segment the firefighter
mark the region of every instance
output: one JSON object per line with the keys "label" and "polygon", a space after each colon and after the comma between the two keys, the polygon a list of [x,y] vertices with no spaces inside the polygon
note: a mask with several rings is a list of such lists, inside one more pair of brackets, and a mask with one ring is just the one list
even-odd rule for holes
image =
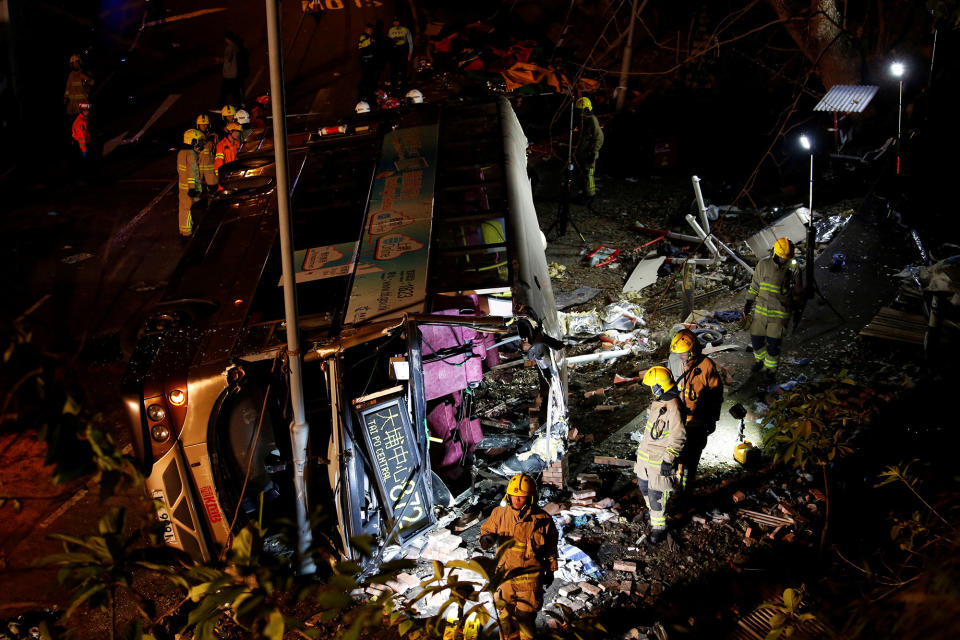
{"label": "firefighter", "polygon": [[240,145],[240,141],[241,125],[235,122],[232,122],[226,125],[226,137],[219,141],[216,148],[216,153],[214,161],[214,165],[217,172],[223,165],[234,161],[237,157]]}
{"label": "firefighter", "polygon": [[224,105],[221,109],[220,113],[221,117],[220,132],[219,130],[221,140],[222,139],[227,137],[226,128],[229,124],[235,122],[235,118],[237,111],[233,105]]}
{"label": "firefighter", "polygon": [[210,118],[208,115],[202,114],[196,118],[196,129],[199,130],[204,137],[203,144],[199,152],[198,163],[203,182],[204,188],[207,192],[215,191],[218,185],[218,181],[214,159],[217,145],[219,140],[211,125]]}
{"label": "firefighter", "polygon": [[[782,347],[782,340],[788,326],[793,310],[797,308],[803,297],[803,289],[794,260],[795,247],[789,239],[781,237],[775,242],[772,255],[760,260],[756,267],[747,294],[743,312],[746,319],[752,311],[754,315],[750,328],[751,340],[755,361],[751,370],[755,373],[765,370],[769,383],[775,379]],[[800,316],[794,315],[794,330],[799,321]]]}
{"label": "firefighter", "polygon": [[367,23],[359,38],[357,47],[361,71],[361,80],[359,90],[359,99],[370,103],[374,102],[379,73],[377,55],[377,44],[373,24]]}
{"label": "firefighter", "polygon": [[94,154],[93,149],[93,139],[89,123],[90,103],[85,101],[78,104],[78,114],[73,121],[71,129],[71,136],[77,150],[74,156],[77,160],[78,174],[82,180],[90,179],[93,175]]}
{"label": "firefighter", "polygon": [[241,109],[236,112],[235,122],[241,126],[240,137],[240,142],[241,146],[249,137],[252,132],[251,121],[251,117],[250,113],[243,109]]}
{"label": "firefighter", "polygon": [[399,18],[395,16],[392,21],[392,25],[387,34],[390,43],[391,85],[393,92],[398,95],[406,87],[408,66],[413,50],[413,40],[410,30],[406,27],[401,25]]}
{"label": "firefighter", "polygon": [[576,158],[584,177],[583,191],[588,205],[596,195],[595,176],[595,167],[599,152],[604,142],[604,135],[597,118],[592,112],[592,103],[588,97],[581,97],[576,101],[575,106],[582,114],[580,137],[576,152]]}
{"label": "firefighter", "polygon": [[692,487],[702,452],[706,445],[708,436],[714,432],[720,416],[723,398],[723,382],[717,366],[713,360],[703,354],[699,340],[689,329],[682,329],[671,340],[668,367],[677,382],[681,400],[684,406],[686,441],[680,456],[680,489],[685,492]]}
{"label": "firefighter", "polygon": [[511,545],[501,556],[498,569],[507,571],[517,569],[530,570],[501,584],[497,592],[497,606],[500,613],[500,636],[502,640],[533,638],[535,633],[535,618],[543,603],[543,592],[552,582],[554,573],[557,569],[558,533],[551,517],[537,506],[534,480],[525,473],[510,478],[505,498],[506,502],[495,508],[481,527],[480,545],[484,550],[507,542]]}
{"label": "firefighter", "polygon": [[81,67],[81,59],[79,55],[71,55],[70,60],[70,66],[71,70],[68,76],[63,100],[67,116],[71,120],[80,113],[80,103],[89,103],[90,92],[94,84],[94,79]]}
{"label": "firefighter", "polygon": [[183,136],[183,145],[179,151],[177,157],[179,200],[179,230],[181,237],[190,237],[193,233],[193,223],[191,211],[192,205],[200,198],[202,185],[198,157],[204,138],[202,132],[196,129],[188,129]]}
{"label": "firefighter", "polygon": [[649,542],[655,545],[662,541],[667,531],[666,508],[671,492],[676,488],[675,466],[686,439],[682,405],[679,398],[679,391],[669,370],[661,366],[653,366],[645,373],[642,382],[651,388],[654,399],[647,412],[646,424],[642,432],[642,439],[637,449],[637,459],[634,470],[638,477],[638,484],[650,513],[651,533]]}

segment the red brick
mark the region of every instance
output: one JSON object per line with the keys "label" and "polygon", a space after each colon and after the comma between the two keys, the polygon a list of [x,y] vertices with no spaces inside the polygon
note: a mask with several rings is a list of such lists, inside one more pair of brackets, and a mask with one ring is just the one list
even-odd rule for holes
{"label": "red brick", "polygon": [[616,571],[622,571],[636,574],[636,563],[628,561],[615,561],[613,568]]}

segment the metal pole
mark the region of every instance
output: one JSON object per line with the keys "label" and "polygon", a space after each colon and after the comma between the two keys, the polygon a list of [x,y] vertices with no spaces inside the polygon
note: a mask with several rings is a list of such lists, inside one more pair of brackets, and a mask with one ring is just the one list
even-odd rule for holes
{"label": "metal pole", "polygon": [[928,86],[927,84],[928,92],[932,86],[932,82],[934,67],[935,54],[936,50],[937,34],[937,29],[934,29],[932,49],[931,56],[930,66],[928,76]]}
{"label": "metal pole", "polygon": [[806,285],[808,297],[813,297],[815,289],[814,278],[814,267],[816,235],[813,223],[813,182],[814,178],[813,165],[814,156],[811,149],[810,158],[809,187],[809,214],[807,234],[806,268]]}
{"label": "metal pole", "polygon": [[632,4],[630,20],[627,35],[627,39],[622,60],[617,90],[616,111],[621,112],[624,105],[627,87],[628,75],[632,60],[632,48],[635,22],[637,11],[638,0],[632,0]]}
{"label": "metal pole", "polygon": [[903,78],[899,78],[899,90],[898,113],[897,144],[896,175],[900,175],[901,163],[901,133],[902,111]]}
{"label": "metal pole", "polygon": [[265,0],[266,10],[275,160],[276,187],[281,248],[282,274],[289,368],[290,393],[293,416],[290,431],[294,469],[295,504],[298,535],[297,552],[301,574],[311,574],[317,571],[309,552],[312,542],[312,534],[307,517],[309,501],[306,474],[307,454],[309,446],[309,427],[306,420],[302,380],[293,256],[293,246],[290,222],[289,181],[287,161],[287,144],[284,88],[280,30],[277,0]]}
{"label": "metal pole", "polygon": [[696,200],[698,207],[702,227],[707,234],[710,234],[710,227],[705,204],[700,186],[700,180],[698,176],[694,175],[692,177],[692,182]]}

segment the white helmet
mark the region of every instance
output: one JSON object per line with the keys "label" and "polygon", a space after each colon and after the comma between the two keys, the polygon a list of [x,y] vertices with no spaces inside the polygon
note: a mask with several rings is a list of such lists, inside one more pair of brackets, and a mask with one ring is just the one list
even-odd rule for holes
{"label": "white helmet", "polygon": [[241,109],[236,112],[235,119],[237,123],[242,125],[249,124],[251,120],[250,114],[245,110]]}
{"label": "white helmet", "polygon": [[355,111],[357,114],[370,113],[370,108],[369,104],[365,101],[359,101],[355,107]]}
{"label": "white helmet", "polygon": [[408,91],[405,97],[409,103],[416,104],[423,103],[424,99],[423,95],[418,89],[412,89]]}

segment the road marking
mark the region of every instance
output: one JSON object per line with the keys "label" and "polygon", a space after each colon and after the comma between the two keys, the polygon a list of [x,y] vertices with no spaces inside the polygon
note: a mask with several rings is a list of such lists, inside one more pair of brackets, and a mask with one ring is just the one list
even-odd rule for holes
{"label": "road marking", "polygon": [[102,156],[106,157],[108,155],[121,144],[122,144],[129,130],[125,130],[122,134],[111,139],[104,144]]}
{"label": "road marking", "polygon": [[129,139],[124,139],[124,143],[136,142],[181,96],[181,94],[170,94],[156,110],[149,120],[144,125],[139,132]]}
{"label": "road marking", "polygon": [[219,7],[215,8],[205,9],[177,15],[145,23],[143,27],[147,27],[159,25],[197,17],[208,14],[226,11],[228,7]]}
{"label": "road marking", "polygon": [[159,202],[164,197],[170,192],[176,183],[175,181],[171,181],[132,219],[128,222],[116,233],[111,238],[106,247],[105,256],[108,256],[113,245],[119,240],[127,238],[134,228]]}
{"label": "road marking", "polygon": [[[88,495],[89,491],[97,483],[92,479],[87,482],[85,487],[79,489],[76,493],[42,521],[37,528],[41,530],[48,527],[81,500]],[[132,443],[128,443],[122,450],[122,455],[130,455],[133,451]]]}
{"label": "road marking", "polygon": [[85,497],[89,492],[89,488],[85,487],[80,489],[72,496],[39,524],[37,528],[41,530],[48,527],[77,503]]}

